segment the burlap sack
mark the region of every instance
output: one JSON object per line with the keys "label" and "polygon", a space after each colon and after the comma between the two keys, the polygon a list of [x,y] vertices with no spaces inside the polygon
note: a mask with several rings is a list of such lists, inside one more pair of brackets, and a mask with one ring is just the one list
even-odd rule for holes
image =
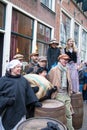
{"label": "burlap sack", "polygon": [[27,74],[23,76],[30,82],[32,88],[33,87],[38,86],[39,88],[39,90],[36,94],[36,95],[38,98],[39,99],[45,96],[46,93],[49,88],[50,90],[53,86],[45,77],[35,74]]}

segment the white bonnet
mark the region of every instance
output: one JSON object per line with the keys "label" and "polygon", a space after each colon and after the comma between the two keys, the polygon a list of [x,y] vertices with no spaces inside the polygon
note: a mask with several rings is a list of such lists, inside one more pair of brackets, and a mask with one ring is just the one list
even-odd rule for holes
{"label": "white bonnet", "polygon": [[23,66],[22,65],[22,64],[19,60],[15,59],[13,60],[12,60],[7,64],[6,69],[8,71],[13,68],[17,65]]}

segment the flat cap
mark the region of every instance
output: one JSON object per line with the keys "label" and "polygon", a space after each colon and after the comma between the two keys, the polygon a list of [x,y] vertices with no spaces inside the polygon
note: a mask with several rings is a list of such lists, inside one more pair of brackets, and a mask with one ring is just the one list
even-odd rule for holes
{"label": "flat cap", "polygon": [[34,56],[38,56],[40,54],[37,52],[33,52],[35,53],[31,53],[30,56],[30,57]]}
{"label": "flat cap", "polygon": [[69,60],[71,58],[66,54],[61,54],[58,58],[58,60],[62,59]]}
{"label": "flat cap", "polygon": [[21,54],[18,54],[14,55],[13,59],[17,59],[20,60],[24,59],[24,56]]}
{"label": "flat cap", "polygon": [[47,61],[47,58],[44,56],[40,56],[38,59],[38,61]]}

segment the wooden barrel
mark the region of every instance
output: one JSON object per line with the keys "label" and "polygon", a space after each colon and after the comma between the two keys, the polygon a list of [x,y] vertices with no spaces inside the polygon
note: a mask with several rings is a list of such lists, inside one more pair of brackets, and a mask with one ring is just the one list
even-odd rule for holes
{"label": "wooden barrel", "polygon": [[36,118],[32,118],[28,119],[20,124],[17,128],[17,130],[41,130],[42,128],[46,128],[47,126],[47,122],[51,122],[57,125],[60,129],[61,130],[67,130],[65,125],[61,122],[52,118],[44,117],[40,118],[42,117],[38,117]]}
{"label": "wooden barrel", "polygon": [[33,116],[38,117],[38,116],[41,117],[45,117],[43,116],[47,117],[50,117],[58,120],[62,122],[62,123],[66,125],[66,118],[65,111],[65,107],[63,103],[57,100],[46,100],[42,102],[42,107],[40,108],[36,108],[35,111],[35,115]]}
{"label": "wooden barrel", "polygon": [[83,119],[83,101],[82,94],[80,93],[75,93],[77,94],[72,94],[71,98],[71,102],[75,113],[72,118],[73,120],[73,125],[75,129],[80,129],[82,127]]}

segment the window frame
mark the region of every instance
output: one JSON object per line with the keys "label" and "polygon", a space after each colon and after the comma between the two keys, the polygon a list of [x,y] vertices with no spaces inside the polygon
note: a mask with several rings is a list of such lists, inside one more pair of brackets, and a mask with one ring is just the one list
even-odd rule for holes
{"label": "window frame", "polygon": [[[46,4],[49,0],[42,0],[40,1],[42,6],[45,7],[48,11],[52,11],[50,12],[55,14],[55,0],[50,0],[49,4],[49,5]],[[46,3],[46,1],[47,1],[47,2]]]}
{"label": "window frame", "polygon": [[[25,14],[14,8],[13,9],[12,11],[17,11],[17,13],[21,13],[22,14],[26,17],[30,18],[32,21],[32,29],[31,36],[30,36],[25,33],[26,34],[22,34],[20,31],[18,32],[14,30],[13,31],[11,27],[11,39],[13,35],[14,38],[14,36],[19,38],[19,39],[23,38],[24,40],[22,41],[26,40],[25,41],[29,40],[29,47],[28,54],[29,52],[28,56],[25,56],[24,54],[25,60],[26,58],[28,62],[29,58],[29,54],[31,53],[32,47],[32,43],[33,37],[34,25],[33,27],[34,23],[34,19],[30,17]],[[10,52],[10,58],[11,60],[13,55],[11,54],[14,54]],[[16,50],[15,53],[15,54],[18,53]],[[13,44],[17,44],[19,43],[15,43]],[[14,14],[13,12],[12,14]],[[10,41],[12,42],[12,40]],[[13,17],[13,16],[12,15],[12,17]],[[18,20],[19,20],[19,19],[18,18]],[[31,26],[30,25],[30,27],[31,27]],[[11,43],[11,44],[12,44],[13,43]],[[11,46],[10,45],[10,47],[11,47]],[[17,49],[17,48],[16,47],[16,49]],[[20,48],[19,47],[19,49],[20,49]],[[20,53],[21,52],[19,52],[19,53]]]}
{"label": "window frame", "polygon": [[0,27],[0,29],[5,30],[5,25],[6,13],[6,5],[4,4],[0,1],[0,3],[3,7],[3,12],[4,12],[3,16],[2,27]]}

